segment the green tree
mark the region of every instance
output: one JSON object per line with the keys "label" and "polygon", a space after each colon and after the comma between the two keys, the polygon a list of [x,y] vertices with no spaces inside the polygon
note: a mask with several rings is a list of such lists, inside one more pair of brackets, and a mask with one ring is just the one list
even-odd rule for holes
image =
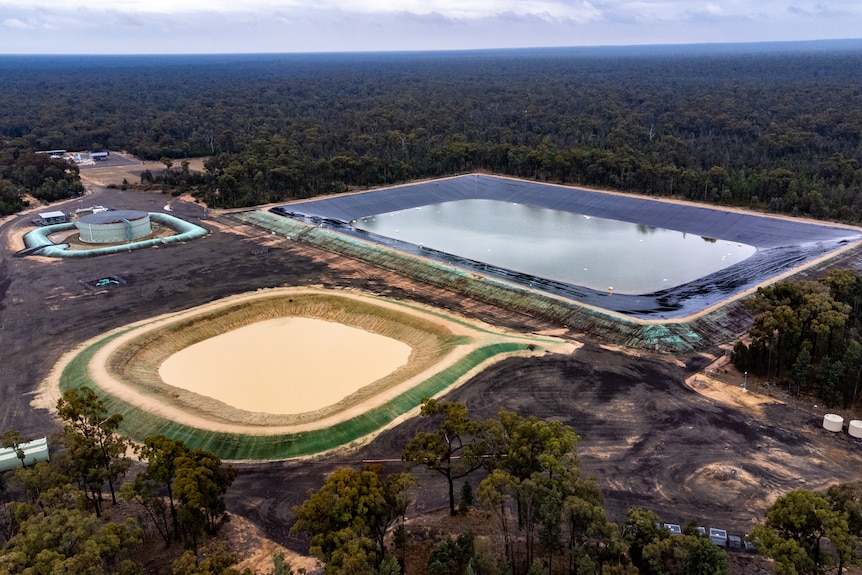
{"label": "green tree", "polygon": [[16,468],[10,481],[25,493],[29,502],[42,508],[65,507],[71,507],[77,504],[85,495],[77,488],[70,484],[70,477],[62,472],[53,462],[38,462],[34,466],[23,468]]}
{"label": "green tree", "polygon": [[225,514],[224,496],[237,475],[236,467],[222,465],[221,459],[211,452],[201,449],[192,449],[185,455],[175,459],[176,473],[173,489],[175,498],[181,503],[178,511],[179,523],[184,532],[191,540],[195,553],[197,553],[199,539],[203,531],[211,535],[215,534],[221,521]]}
{"label": "green tree", "polygon": [[508,497],[514,498],[518,527],[524,533],[527,565],[532,564],[536,532],[548,546],[557,547],[560,536],[559,525],[562,520],[562,501],[573,493],[579,481],[579,469],[575,449],[579,439],[572,429],[558,421],[544,421],[534,417],[525,418],[502,409],[497,418],[486,421],[488,454],[484,461],[494,469],[480,486],[481,496],[489,507],[500,509],[498,516],[503,522],[505,540],[507,527],[505,522],[506,508],[505,502]]}
{"label": "green tree", "polygon": [[[757,542],[758,549],[776,562],[776,572],[780,574],[821,575],[835,563],[846,564],[849,559],[852,548],[847,518],[844,514],[835,510],[826,495],[802,489],[797,489],[779,498],[767,510],[765,523],[754,528],[750,537]],[[823,542],[827,538],[834,549],[835,554],[824,550]]]}
{"label": "green tree", "polygon": [[[135,477],[134,481],[123,486],[124,496],[128,499],[137,501],[147,511],[160,534],[164,539],[167,546],[172,539],[178,539],[180,535],[177,506],[174,495],[174,484],[180,459],[190,455],[191,451],[182,440],[173,440],[161,435],[146,437],[139,453],[140,459],[146,463],[146,469]],[[165,506],[165,497],[169,503]],[[168,513],[170,517],[170,526],[168,522]]]}
{"label": "green tree", "polygon": [[477,489],[477,494],[481,503],[485,508],[493,513],[500,524],[503,540],[505,557],[509,562],[513,562],[513,553],[510,520],[510,513],[508,509],[508,505],[515,488],[516,481],[512,476],[500,469],[494,469],[489,474],[480,484]]}
{"label": "green tree", "polygon": [[205,550],[205,558],[201,560],[194,552],[187,551],[171,565],[171,575],[252,575],[251,571],[247,569],[240,571],[233,566],[239,561],[234,553],[220,546]]}
{"label": "green tree", "polygon": [[660,526],[658,517],[654,512],[640,508],[634,507],[627,510],[623,529],[624,539],[628,544],[632,564],[645,574],[655,573],[645,555],[648,546],[669,537],[669,532]]}
{"label": "green tree", "polygon": [[65,422],[61,439],[66,448],[65,460],[69,475],[76,478],[83,490],[88,493],[97,515],[101,514],[102,487],[106,481],[109,487],[112,503],[116,504],[116,494],[115,485],[130,467],[131,461],[126,455],[130,442],[115,433],[123,417],[119,414],[109,415],[101,399],[87,386],[66,391],[58,401],[57,406],[58,416]]}
{"label": "green tree", "polygon": [[464,575],[475,555],[475,537],[472,531],[468,530],[455,538],[449,537],[434,547],[429,556],[427,567],[428,572],[432,575]]}
{"label": "green tree", "polygon": [[725,551],[711,542],[710,537],[694,534],[683,534],[659,539],[648,544],[643,549],[643,559],[649,567],[649,572],[664,575],[728,575],[729,571],[728,557]]}
{"label": "green tree", "polygon": [[473,503],[473,492],[472,487],[468,480],[462,484],[459,501],[459,511],[462,515],[468,513],[470,507]]}
{"label": "green tree", "polygon": [[420,432],[405,446],[402,457],[408,463],[421,465],[444,476],[447,481],[450,515],[456,515],[454,482],[467,476],[482,466],[485,449],[481,436],[482,426],[479,422],[472,420],[465,405],[457,402],[441,401],[426,398],[422,400],[421,416],[436,420],[436,428],[430,432]]}
{"label": "green tree", "polygon": [[12,430],[8,430],[1,434],[0,435],[0,447],[13,449],[15,452],[17,457],[21,462],[21,466],[25,467],[25,451],[19,446],[31,440],[23,438],[19,431]]}
{"label": "green tree", "polygon": [[798,396],[801,389],[807,386],[808,381],[811,370],[812,355],[811,354],[812,345],[809,340],[805,340],[802,344],[792,368],[791,377],[792,381],[796,384],[796,395]]}
{"label": "green tree", "polygon": [[405,493],[414,480],[409,474],[396,474],[384,475],[381,466],[369,465],[358,471],[348,468],[339,468],[333,472],[322,487],[316,492],[312,492],[303,504],[293,508],[298,519],[292,528],[292,532],[302,531],[308,534],[311,540],[310,552],[327,564],[327,573],[353,570],[377,569],[385,554],[384,537],[389,528],[402,517],[409,503]]}
{"label": "green tree", "polygon": [[603,497],[592,479],[585,481],[581,481],[563,503],[562,517],[568,535],[569,573],[580,573],[582,568],[589,570],[600,571],[606,566],[614,565],[618,566],[626,562],[627,546],[620,540],[618,526],[608,520],[603,504]]}
{"label": "green tree", "polygon": [[839,554],[838,574],[840,575],[846,565],[858,565],[862,559],[862,481],[834,485],[827,489],[826,496],[834,510],[842,514],[846,519],[849,533],[848,544],[852,551],[845,554]]}
{"label": "green tree", "polygon": [[109,523],[105,524],[92,515],[78,510],[61,508],[42,513],[33,514],[23,522],[17,534],[10,539],[0,557],[0,575],[27,573],[39,574],[68,573],[99,575],[116,567],[120,554],[140,544],[142,531],[131,522],[124,524]]}
{"label": "green tree", "polygon": [[505,471],[518,480],[530,479],[539,476],[552,479],[556,476],[578,467],[578,462],[575,451],[579,437],[570,427],[557,420],[545,421],[532,416],[525,418],[515,413],[500,409],[498,417],[490,420],[486,423],[490,436],[488,452],[494,456],[486,460],[488,464]]}
{"label": "green tree", "polygon": [[269,571],[268,575],[294,575],[291,563],[285,559],[285,556],[283,551],[274,552],[272,557],[273,561],[273,568]]}

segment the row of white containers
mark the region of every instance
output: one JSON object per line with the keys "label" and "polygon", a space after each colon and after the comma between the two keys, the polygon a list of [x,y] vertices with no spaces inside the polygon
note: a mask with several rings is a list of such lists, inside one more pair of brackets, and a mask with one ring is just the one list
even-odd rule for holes
{"label": "row of white containers", "polygon": [[[834,432],[842,432],[844,420],[842,416],[835,414],[827,414],[824,416],[823,425],[824,429]],[[858,438],[862,438],[862,420],[850,420],[848,428],[848,434],[853,437]]]}

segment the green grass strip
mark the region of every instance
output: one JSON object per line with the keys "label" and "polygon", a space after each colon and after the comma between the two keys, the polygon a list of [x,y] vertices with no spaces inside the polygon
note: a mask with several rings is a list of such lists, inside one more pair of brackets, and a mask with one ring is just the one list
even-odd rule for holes
{"label": "green grass strip", "polygon": [[139,442],[151,435],[161,434],[174,439],[182,439],[189,447],[206,449],[227,460],[271,460],[313,455],[350,444],[382,428],[420,404],[423,398],[434,396],[446,390],[478,365],[497,355],[509,354],[528,349],[528,344],[516,343],[497,343],[474,350],[456,363],[384,404],[355,417],[330,427],[296,434],[266,435],[238,434],[198,429],[145,411],[107,393],[96,385],[89,376],[87,366],[99,350],[121,334],[115,334],[90,345],[73,359],[61,373],[60,388],[62,392],[86,385],[93,389],[103,401],[109,413],[119,413],[124,416],[119,432]]}

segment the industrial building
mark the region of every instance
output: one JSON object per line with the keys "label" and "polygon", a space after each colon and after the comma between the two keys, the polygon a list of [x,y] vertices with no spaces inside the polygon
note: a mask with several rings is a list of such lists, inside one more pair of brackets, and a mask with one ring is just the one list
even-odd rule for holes
{"label": "industrial building", "polygon": [[42,225],[50,225],[64,223],[68,222],[68,217],[64,212],[60,211],[51,211],[49,212],[43,212],[39,213],[39,223]]}

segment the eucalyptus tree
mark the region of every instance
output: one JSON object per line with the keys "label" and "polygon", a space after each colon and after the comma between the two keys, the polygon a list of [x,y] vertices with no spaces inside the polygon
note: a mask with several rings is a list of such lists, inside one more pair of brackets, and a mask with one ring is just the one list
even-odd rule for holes
{"label": "eucalyptus tree", "polygon": [[0,447],[12,449],[15,453],[17,458],[21,461],[21,466],[25,467],[25,453],[21,446],[21,445],[31,440],[22,437],[21,433],[15,430],[8,430],[1,434],[0,435]]}
{"label": "eucalyptus tree", "polygon": [[106,481],[109,487],[112,503],[117,504],[115,484],[129,469],[131,462],[127,454],[131,444],[128,440],[120,436],[116,432],[123,418],[120,414],[109,414],[102,400],[88,386],[67,390],[57,402],[57,413],[64,424],[60,438],[65,447],[63,459],[67,472],[89,496],[97,515],[101,515],[102,488]]}
{"label": "eucalyptus tree", "polygon": [[181,458],[188,459],[191,451],[182,440],[170,439],[162,435],[146,437],[139,451],[140,460],[146,463],[146,469],[135,476],[134,480],[123,485],[123,494],[127,499],[136,501],[146,510],[166,545],[180,537],[177,502],[174,487]]}
{"label": "eucalyptus tree", "polygon": [[175,458],[173,464],[177,468],[173,484],[173,497],[179,501],[178,518],[180,526],[185,536],[190,539],[196,553],[199,539],[204,531],[211,536],[215,534],[226,512],[224,496],[237,475],[237,469],[229,465],[223,465],[222,460],[212,452],[202,449],[193,449]]}
{"label": "eucalyptus tree", "polygon": [[443,476],[447,481],[450,515],[457,515],[454,484],[456,480],[462,479],[482,467],[487,448],[483,434],[485,427],[481,422],[470,418],[466,405],[451,401],[441,401],[426,398],[422,400],[420,415],[432,421],[432,431],[419,431],[404,448],[402,458],[410,464],[421,465]]}
{"label": "eucalyptus tree", "polygon": [[300,505],[292,508],[297,520],[290,532],[305,532],[310,538],[310,552],[326,563],[327,573],[357,573],[372,572],[380,566],[385,556],[385,535],[394,524],[402,518],[409,504],[408,491],[414,480],[408,473],[386,474],[380,465],[365,465],[359,471],[345,467],[336,469],[318,491],[310,493],[308,498]]}
{"label": "eucalyptus tree", "polygon": [[[776,572],[803,575],[821,575],[834,566],[838,566],[840,571],[843,566],[853,561],[858,551],[858,543],[850,533],[847,514],[837,508],[826,494],[798,488],[777,499],[767,510],[765,523],[754,528],[750,536],[756,543],[759,551],[776,562]],[[825,546],[826,540],[830,545],[830,549]]]}

